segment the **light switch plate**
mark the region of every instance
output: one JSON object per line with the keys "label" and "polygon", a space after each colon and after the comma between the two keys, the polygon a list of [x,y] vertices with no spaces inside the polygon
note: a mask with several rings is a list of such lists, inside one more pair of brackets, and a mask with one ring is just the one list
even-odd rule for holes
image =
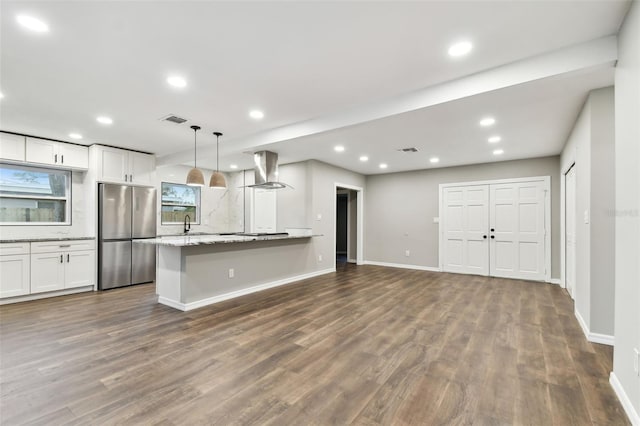
{"label": "light switch plate", "polygon": [[318,213],[316,219],[316,220],[320,221],[322,218],[322,214]]}
{"label": "light switch plate", "polygon": [[584,210],[583,217],[584,220],[584,224],[589,224],[589,210]]}
{"label": "light switch plate", "polygon": [[433,217],[433,223],[439,223],[439,217]]}

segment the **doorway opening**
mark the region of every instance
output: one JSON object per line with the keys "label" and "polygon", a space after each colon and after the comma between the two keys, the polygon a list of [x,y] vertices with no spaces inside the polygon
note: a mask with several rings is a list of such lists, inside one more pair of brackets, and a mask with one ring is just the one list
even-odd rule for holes
{"label": "doorway opening", "polygon": [[335,251],[334,255],[334,259],[336,270],[342,270],[356,264],[362,264],[362,188],[339,184],[335,183],[335,208],[334,247]]}

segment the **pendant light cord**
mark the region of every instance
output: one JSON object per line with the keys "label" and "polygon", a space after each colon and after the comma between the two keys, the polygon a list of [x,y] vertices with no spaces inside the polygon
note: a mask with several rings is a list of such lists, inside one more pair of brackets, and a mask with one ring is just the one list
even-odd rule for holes
{"label": "pendant light cord", "polygon": [[201,129],[201,127],[199,126],[194,125],[190,128],[194,130],[194,168],[197,168],[197,131]]}
{"label": "pendant light cord", "polygon": [[214,132],[214,134],[216,137],[216,171],[218,174],[219,170],[219,137],[223,135],[221,132]]}

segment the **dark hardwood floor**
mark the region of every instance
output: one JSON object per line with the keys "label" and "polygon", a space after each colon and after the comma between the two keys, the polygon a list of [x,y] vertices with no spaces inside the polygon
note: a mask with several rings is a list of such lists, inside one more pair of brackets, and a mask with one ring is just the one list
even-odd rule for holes
{"label": "dark hardwood floor", "polygon": [[154,285],[83,294],[0,307],[0,420],[2,424],[149,424],[298,425],[511,424],[544,425],[629,424],[608,382],[613,357],[610,347],[587,343],[574,315],[571,299],[557,285],[369,266],[344,265],[339,272],[185,313],[155,303]]}

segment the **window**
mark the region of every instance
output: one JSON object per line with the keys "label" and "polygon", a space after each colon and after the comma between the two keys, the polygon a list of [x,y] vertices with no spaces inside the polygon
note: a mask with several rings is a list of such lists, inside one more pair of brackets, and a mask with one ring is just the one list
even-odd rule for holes
{"label": "window", "polygon": [[71,224],[70,206],[71,202],[71,171],[56,170],[17,165],[0,164],[0,224],[39,225],[45,224],[58,225],[67,225]]}
{"label": "window", "polygon": [[192,224],[200,224],[200,188],[181,184],[170,183],[162,182],[161,215],[161,224],[184,224],[185,216],[188,215]]}

